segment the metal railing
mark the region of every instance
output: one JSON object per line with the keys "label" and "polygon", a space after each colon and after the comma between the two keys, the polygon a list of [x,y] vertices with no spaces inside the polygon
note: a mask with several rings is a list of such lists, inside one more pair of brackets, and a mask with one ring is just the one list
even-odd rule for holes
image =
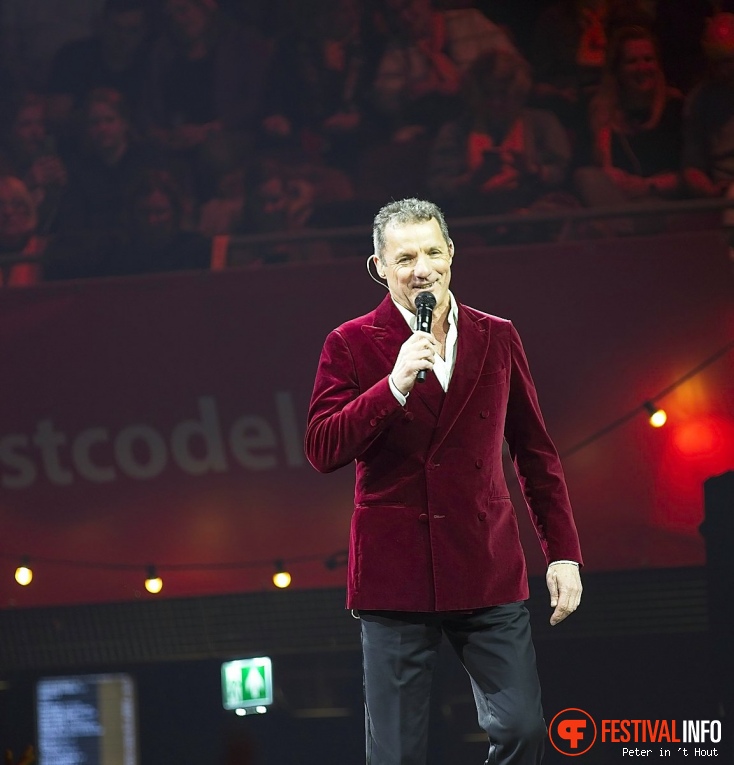
{"label": "metal railing", "polygon": [[[572,208],[548,211],[533,211],[521,214],[515,213],[507,214],[450,218],[450,231],[460,230],[503,227],[517,227],[532,224],[558,223],[570,234],[575,223],[623,218],[654,218],[718,212],[734,208],[734,199],[703,199],[671,202],[658,201],[620,206],[585,208]],[[324,239],[347,239],[371,237],[372,232],[371,225],[332,228],[307,228],[302,230],[230,236],[232,243],[250,245],[297,242]],[[723,227],[723,220],[717,227]]]}
{"label": "metal railing", "polygon": [[[643,202],[630,205],[587,208],[569,208],[497,215],[454,217],[450,219],[451,232],[499,230],[511,231],[520,228],[541,233],[532,241],[539,244],[553,242],[576,241],[604,237],[604,228],[594,229],[584,225],[619,220],[676,221],[674,230],[678,232],[686,230],[680,219],[695,216],[689,230],[716,230],[727,231],[734,228],[734,213],[731,222],[726,220],[725,210],[734,210],[734,199],[709,199]],[[213,270],[221,270],[232,265],[231,253],[237,250],[257,253],[259,249],[275,246],[328,242],[363,241],[368,248],[372,233],[370,224],[356,226],[313,228],[262,233],[226,235],[213,238],[211,266]],[[18,263],[44,263],[46,255],[25,256],[21,254],[0,256],[0,272]],[[669,231],[667,223],[646,232],[645,227],[629,230],[630,235],[662,235]],[[242,259],[245,264],[251,259],[255,259],[255,255]],[[485,246],[493,246],[489,240]],[[511,235],[506,242],[512,243]]]}

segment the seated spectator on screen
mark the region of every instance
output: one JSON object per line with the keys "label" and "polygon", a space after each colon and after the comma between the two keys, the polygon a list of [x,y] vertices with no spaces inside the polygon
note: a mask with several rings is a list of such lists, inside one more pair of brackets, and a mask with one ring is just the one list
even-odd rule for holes
{"label": "seated spectator on screen", "polygon": [[609,36],[620,26],[636,25],[651,27],[654,19],[634,0],[555,0],[540,13],[534,26],[530,56],[536,79],[533,96],[533,105],[553,110],[573,136],[584,127],[588,102],[598,86],[604,67]]}
{"label": "seated spectator on screen", "polygon": [[707,63],[702,44],[702,40],[709,18],[717,13],[734,11],[734,0],[687,0],[683,2],[674,2],[658,0],[656,4],[654,30],[660,43],[662,65],[670,84],[686,94],[702,80],[706,73]]}
{"label": "seated spectator on screen", "polygon": [[271,62],[265,97],[266,115],[262,128],[272,144],[283,143],[326,158],[331,163],[353,171],[357,153],[365,139],[367,117],[367,87],[374,69],[374,57],[370,40],[366,38],[364,12],[358,0],[322,0],[312,6],[300,25],[289,34],[279,37]]}
{"label": "seated spectator on screen", "polygon": [[42,266],[38,261],[23,262],[24,259],[39,258],[44,254],[46,239],[37,234],[38,218],[34,199],[21,179],[11,176],[0,176],[0,264],[0,286],[29,286],[37,283],[41,280]]}
{"label": "seated spectator on screen", "polygon": [[578,169],[575,178],[579,192],[588,205],[611,205],[643,200],[680,197],[682,186],[680,170],[682,143],[682,95],[677,91],[667,86],[654,37],[649,31],[639,27],[629,27],[617,31],[610,44],[604,76],[590,106],[590,118],[595,166]]}
{"label": "seated spectator on screen", "polygon": [[445,11],[435,10],[430,0],[385,0],[386,45],[379,61],[372,86],[372,97],[376,108],[391,127],[393,140],[405,141],[439,125],[447,110],[457,105],[462,75],[481,54],[496,50],[516,52],[507,34],[474,8]]}
{"label": "seated spectator on screen", "polygon": [[[164,171],[151,171],[140,179],[132,188],[128,196],[126,230],[130,232],[126,256],[123,260],[135,273],[208,268],[211,245],[207,238],[185,228],[190,212],[189,205],[181,188],[172,175]],[[123,264],[123,271],[129,267]]]}
{"label": "seated spectator on screen", "polygon": [[708,63],[708,73],[705,79],[688,94],[686,102],[683,159],[683,171],[686,184],[692,196],[703,198],[715,198],[726,194],[734,179],[734,13],[720,13],[708,20],[703,40],[703,45]]}
{"label": "seated spectator on screen", "polygon": [[256,30],[235,24],[220,13],[217,0],[165,0],[166,32],[155,42],[144,100],[144,107],[151,137],[165,146],[188,156],[197,172],[198,193],[213,192],[213,176],[224,166],[232,166],[242,159],[259,124],[264,75],[268,64],[268,46]]}
{"label": "seated spectator on screen", "polygon": [[180,186],[169,172],[159,170],[145,172],[127,192],[122,223],[119,229],[107,234],[101,232],[75,233],[58,237],[48,254],[46,279],[60,279],[119,276],[208,268],[210,263],[210,241],[205,237],[188,229],[191,206]]}
{"label": "seated spectator on screen", "polygon": [[96,88],[89,93],[82,110],[82,134],[80,144],[69,160],[69,185],[63,226],[65,230],[84,228],[89,229],[108,230],[119,225],[125,191],[147,169],[162,168],[171,163],[163,152],[135,139],[129,107],[122,94],[111,88]]}
{"label": "seated spectator on screen", "polygon": [[467,74],[464,86],[465,107],[460,117],[442,127],[432,148],[428,173],[428,188],[434,199],[454,213],[493,215],[543,205],[554,206],[554,198],[564,207],[572,203],[568,195],[559,192],[565,180],[572,151],[564,129],[552,113],[527,107],[526,102],[532,83],[529,64],[518,54],[496,51],[483,56],[475,62]]}
{"label": "seated spectator on screen", "polygon": [[430,0],[385,0],[383,23],[384,40],[370,92],[370,101],[380,128],[373,146],[363,153],[357,173],[359,196],[365,200],[425,196],[425,170],[431,144],[436,132],[450,114],[456,113],[461,103],[460,90],[462,78],[473,62],[484,53],[497,50],[515,53],[515,49],[507,34],[476,9],[466,8],[441,11],[434,8]]}
{"label": "seated spectator on screen", "polygon": [[4,172],[21,178],[30,191],[38,208],[39,230],[46,232],[54,230],[58,223],[59,214],[67,183],[67,172],[65,164],[59,154],[55,138],[48,128],[46,101],[42,95],[26,92],[19,97],[10,112],[9,123],[4,126],[4,138],[0,160]]}
{"label": "seated spectator on screen", "polygon": [[100,87],[113,88],[122,94],[133,110],[138,108],[147,69],[150,44],[150,3],[146,0],[106,0],[101,18],[95,35],[68,43],[57,52],[52,65],[47,88],[51,118],[55,124],[68,122],[74,109],[80,109],[91,91]]}
{"label": "seated spectator on screen", "polygon": [[223,175],[218,181],[215,195],[201,205],[198,226],[198,231],[208,237],[238,233],[245,231],[247,227],[246,215],[248,211],[247,174],[245,167],[239,167]]}
{"label": "seated spectator on screen", "polygon": [[[316,163],[301,155],[293,155],[285,157],[268,157],[259,162],[254,171],[252,202],[247,219],[250,232],[255,233],[286,232],[298,232],[310,227],[316,214],[333,204],[346,206],[355,195],[349,178],[340,170]],[[289,262],[325,258],[331,254],[332,246],[324,240],[311,240],[275,243],[259,246],[253,256],[258,262],[267,263]]]}

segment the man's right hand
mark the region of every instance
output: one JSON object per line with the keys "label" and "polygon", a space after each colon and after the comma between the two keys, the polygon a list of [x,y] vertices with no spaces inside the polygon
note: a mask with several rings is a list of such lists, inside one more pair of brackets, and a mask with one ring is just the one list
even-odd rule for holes
{"label": "man's right hand", "polygon": [[393,369],[391,375],[392,382],[402,394],[407,395],[412,389],[415,384],[418,372],[423,369],[428,370],[433,369],[436,352],[440,352],[439,342],[430,334],[422,331],[417,331],[402,345]]}

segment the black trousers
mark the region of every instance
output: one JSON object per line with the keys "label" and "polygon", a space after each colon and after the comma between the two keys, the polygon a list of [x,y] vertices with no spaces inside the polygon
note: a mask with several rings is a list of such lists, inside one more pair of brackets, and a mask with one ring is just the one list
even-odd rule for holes
{"label": "black trousers", "polygon": [[470,677],[477,708],[479,724],[486,732],[489,740],[489,753],[485,765],[538,765],[542,760],[546,731],[542,713],[539,684],[527,610],[521,602],[464,613],[449,612],[426,613],[360,610],[362,637],[366,726],[366,765],[426,765],[428,731],[429,697],[433,672],[442,638],[445,634]]}

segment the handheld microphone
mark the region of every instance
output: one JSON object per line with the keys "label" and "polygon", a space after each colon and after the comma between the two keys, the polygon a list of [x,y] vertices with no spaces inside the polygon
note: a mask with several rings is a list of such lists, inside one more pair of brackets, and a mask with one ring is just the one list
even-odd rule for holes
{"label": "handheld microphone", "polygon": [[[429,292],[421,292],[415,297],[416,315],[416,330],[418,330],[430,333],[432,324],[432,312],[436,304],[435,296]],[[427,375],[427,370],[423,369],[418,372],[416,379],[417,382],[425,382]]]}

